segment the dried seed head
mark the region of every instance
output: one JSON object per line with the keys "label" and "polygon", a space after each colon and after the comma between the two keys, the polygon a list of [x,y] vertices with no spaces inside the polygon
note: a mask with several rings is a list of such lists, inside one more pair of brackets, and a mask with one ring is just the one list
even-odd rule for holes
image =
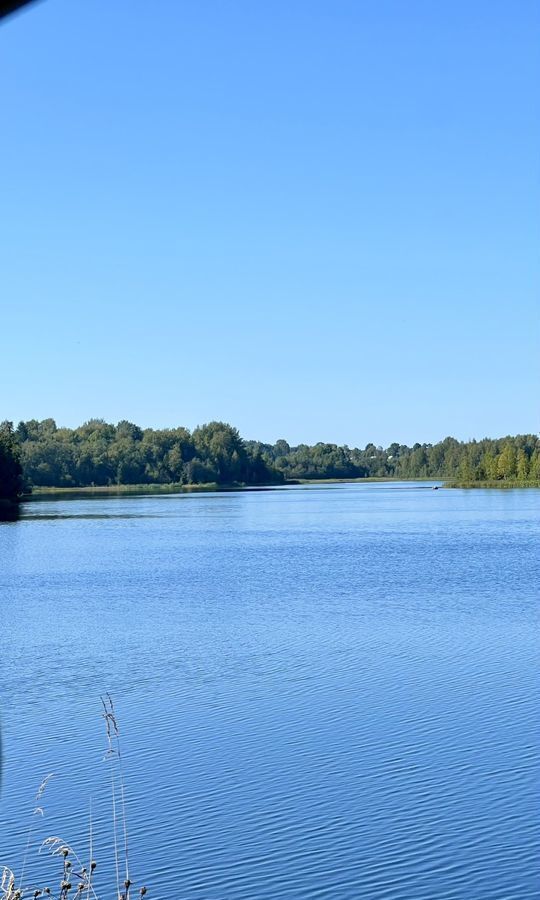
{"label": "dried seed head", "polygon": [[125,888],[128,889],[131,885],[132,881],[128,878],[127,878],[124,883]]}
{"label": "dried seed head", "polygon": [[146,886],[142,886],[144,887],[141,887],[140,892],[141,897],[145,896],[146,892],[147,894],[147,890]]}
{"label": "dried seed head", "polygon": [[62,854],[65,859],[67,857],[69,853],[69,849],[66,847],[65,846],[62,850]]}
{"label": "dried seed head", "polygon": [[95,861],[91,861],[91,866],[90,864],[91,871],[94,871],[96,869],[97,863]]}

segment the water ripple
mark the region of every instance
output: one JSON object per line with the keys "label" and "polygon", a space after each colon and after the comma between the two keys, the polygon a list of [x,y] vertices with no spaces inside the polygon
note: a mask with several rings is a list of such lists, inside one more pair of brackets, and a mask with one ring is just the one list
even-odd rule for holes
{"label": "water ripple", "polygon": [[[111,689],[121,716],[133,873],[138,883],[147,882],[155,899],[231,900],[319,898],[381,900],[531,900],[539,895],[540,824],[536,803],[538,761],[537,668],[540,511],[537,492],[465,493],[341,485],[331,488],[247,494],[46,501],[29,517],[0,530],[0,587],[4,613],[2,674],[4,766],[0,828],[1,860],[19,866],[35,791],[45,773],[56,771],[44,798],[45,817],[36,821],[35,842],[54,832],[83,848],[87,846],[89,801],[92,796],[99,890],[109,896],[112,867],[109,784],[98,697]],[[37,860],[33,852],[29,871],[57,878],[54,860]]]}

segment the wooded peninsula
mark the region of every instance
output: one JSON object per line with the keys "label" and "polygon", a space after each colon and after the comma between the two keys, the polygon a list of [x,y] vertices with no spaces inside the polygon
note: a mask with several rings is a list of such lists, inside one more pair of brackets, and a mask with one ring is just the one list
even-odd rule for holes
{"label": "wooded peninsula", "polygon": [[540,439],[534,434],[461,442],[450,436],[435,444],[415,443],[412,447],[394,442],[386,449],[371,443],[362,449],[328,443],[290,445],[283,438],[272,444],[242,439],[237,429],[226,423],[214,421],[196,428],[144,429],[126,420],[114,425],[99,419],[93,419],[74,429],[60,427],[50,419],[0,424],[0,498],[15,498],[31,488],[79,488],[131,485],[194,485],[241,486],[272,485],[305,480],[359,479],[368,478],[439,479],[458,485],[528,486],[540,484]]}

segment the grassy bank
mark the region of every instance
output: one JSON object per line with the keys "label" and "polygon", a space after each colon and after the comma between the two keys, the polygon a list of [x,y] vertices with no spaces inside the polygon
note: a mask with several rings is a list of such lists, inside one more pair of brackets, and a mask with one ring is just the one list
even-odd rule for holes
{"label": "grassy bank", "polygon": [[[51,497],[100,496],[114,496],[156,494],[222,492],[245,490],[250,491],[265,490],[280,487],[280,485],[253,486],[238,484],[223,485],[213,482],[201,484],[182,484],[178,483],[94,486],[80,487],[50,487],[36,486],[24,499]],[[363,483],[440,482],[444,488],[489,489],[540,488],[540,482],[514,480],[476,481],[445,481],[432,477],[401,478],[394,476],[380,476],[378,477],[310,479],[300,479],[287,481],[284,486],[299,485],[321,485]]]}
{"label": "grassy bank", "polygon": [[457,488],[472,489],[476,488],[489,489],[540,488],[540,481],[527,481],[515,479],[464,481],[454,481],[435,476],[406,478],[394,476],[380,476],[376,477],[349,478],[345,479],[338,478],[318,479],[299,479],[295,482],[288,482],[299,484],[324,484],[347,483],[386,482],[399,482],[406,483],[427,482],[432,483],[437,481],[443,488]]}
{"label": "grassy bank", "polygon": [[300,478],[296,480],[287,482],[289,484],[331,484],[366,483],[389,482],[426,482],[443,481],[433,476],[427,477],[420,477],[408,478],[396,476],[367,476],[369,477],[347,478],[328,478],[308,479]]}
{"label": "grassy bank", "polygon": [[182,484],[178,483],[160,484],[109,485],[103,486],[60,487],[34,486],[27,499],[34,497],[55,496],[93,495],[110,496],[133,494],[159,494],[205,492],[219,492],[245,490],[250,491],[263,490],[293,485],[365,483],[370,482],[402,482],[433,481],[438,479],[428,478],[414,478],[408,479],[391,476],[381,477],[341,478],[313,479],[292,479],[287,481],[282,485],[278,484],[258,485],[231,484],[225,485],[214,482],[201,484]]}
{"label": "grassy bank", "polygon": [[446,482],[444,486],[450,488],[475,489],[505,489],[528,488],[540,488],[540,481],[526,481],[514,479],[499,480],[469,481],[452,481]]}
{"label": "grassy bank", "polygon": [[48,496],[72,496],[76,495],[87,496],[111,496],[135,494],[163,494],[193,492],[206,492],[228,490],[237,490],[239,486],[230,485],[226,486],[210,483],[189,485],[176,483],[168,484],[150,484],[118,485],[75,487],[51,487],[37,486],[32,488],[32,492],[26,499],[36,498]]}

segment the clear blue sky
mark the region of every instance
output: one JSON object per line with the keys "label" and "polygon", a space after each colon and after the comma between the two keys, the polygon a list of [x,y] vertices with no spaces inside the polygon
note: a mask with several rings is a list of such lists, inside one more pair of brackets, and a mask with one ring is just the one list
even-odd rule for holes
{"label": "clear blue sky", "polygon": [[45,0],[6,21],[0,30],[0,80],[2,85],[1,396],[0,418],[54,417],[60,424],[75,425],[90,417],[127,418],[146,426],[188,425],[219,418],[231,421],[246,437],[348,443],[437,440],[450,433],[464,439],[539,429],[540,139],[540,7],[536,0],[271,0],[76,0]]}

